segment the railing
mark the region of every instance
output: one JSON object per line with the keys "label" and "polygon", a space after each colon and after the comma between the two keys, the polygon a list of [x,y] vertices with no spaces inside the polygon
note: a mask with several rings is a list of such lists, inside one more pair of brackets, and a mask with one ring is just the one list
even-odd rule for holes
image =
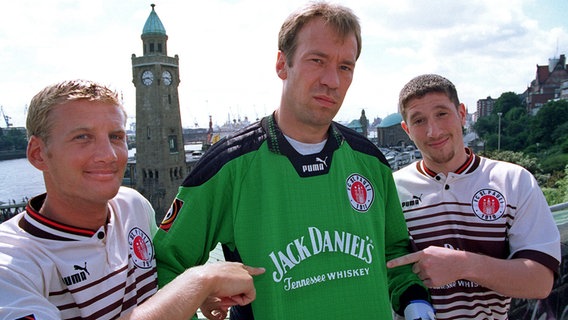
{"label": "railing", "polygon": [[[568,202],[551,206],[551,211],[558,217],[558,213],[562,214],[558,223],[559,230],[561,234],[561,249],[562,259],[560,267],[559,274],[555,279],[554,287],[552,292],[548,298],[540,300],[513,299],[509,316],[510,319],[531,320],[536,319],[559,320],[568,320],[568,203]],[[26,209],[26,202],[0,205],[0,223],[7,220]],[[559,212],[567,211],[565,214]]]}
{"label": "railing", "polygon": [[22,203],[18,203],[6,204],[0,205],[0,223],[5,221],[11,218],[17,214],[25,210],[26,202],[20,202]]}

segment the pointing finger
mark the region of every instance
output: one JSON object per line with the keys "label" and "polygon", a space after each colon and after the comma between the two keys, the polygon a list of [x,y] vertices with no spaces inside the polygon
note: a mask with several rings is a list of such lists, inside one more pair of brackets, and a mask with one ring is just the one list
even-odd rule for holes
{"label": "pointing finger", "polygon": [[417,262],[421,259],[422,255],[422,251],[418,251],[418,252],[411,253],[391,260],[387,262],[387,266],[388,268],[392,268]]}
{"label": "pointing finger", "polygon": [[243,268],[252,276],[254,276],[262,274],[265,272],[265,268],[252,267],[250,266],[243,265]]}

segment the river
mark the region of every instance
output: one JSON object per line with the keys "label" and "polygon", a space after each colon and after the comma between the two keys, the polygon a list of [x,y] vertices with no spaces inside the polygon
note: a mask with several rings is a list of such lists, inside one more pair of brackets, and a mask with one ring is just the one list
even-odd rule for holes
{"label": "river", "polygon": [[[23,199],[32,197],[45,192],[45,185],[43,181],[42,173],[28,162],[27,158],[20,158],[22,159],[6,160],[0,161],[0,204],[17,202],[15,203],[21,203]],[[129,158],[135,156],[136,149],[134,148],[128,151]]]}
{"label": "river", "polygon": [[21,203],[24,198],[30,198],[38,194],[45,192],[45,185],[44,185],[42,173],[31,165],[25,157],[20,159],[8,160],[0,161],[0,204],[11,202]]}

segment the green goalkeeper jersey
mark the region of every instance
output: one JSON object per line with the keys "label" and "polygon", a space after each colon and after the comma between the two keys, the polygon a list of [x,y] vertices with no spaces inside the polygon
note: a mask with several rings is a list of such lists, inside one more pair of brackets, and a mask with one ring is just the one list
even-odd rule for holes
{"label": "green goalkeeper jersey", "polygon": [[251,307],[256,319],[391,319],[393,309],[399,311],[412,299],[427,299],[426,291],[409,265],[387,270],[385,261],[409,253],[409,237],[390,169],[383,155],[370,141],[346,127],[332,122],[326,144],[321,152],[302,156],[289,143],[278,128],[273,116],[269,116],[228,138],[218,142],[204,155],[182,185],[154,240],[158,265],[158,277],[161,287],[188,268],[205,263],[211,250],[219,243],[238,253],[244,264],[266,268],[266,273],[254,278],[257,296]]}

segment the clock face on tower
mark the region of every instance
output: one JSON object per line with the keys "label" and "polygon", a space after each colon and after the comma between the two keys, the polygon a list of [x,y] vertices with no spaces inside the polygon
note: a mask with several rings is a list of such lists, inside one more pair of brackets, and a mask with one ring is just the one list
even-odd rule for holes
{"label": "clock face on tower", "polygon": [[168,71],[163,71],[162,76],[162,80],[165,85],[168,86],[172,83],[172,76],[170,72]]}
{"label": "clock face on tower", "polygon": [[147,70],[142,73],[142,81],[144,85],[148,86],[152,84],[153,80],[154,77],[152,72],[149,70]]}

